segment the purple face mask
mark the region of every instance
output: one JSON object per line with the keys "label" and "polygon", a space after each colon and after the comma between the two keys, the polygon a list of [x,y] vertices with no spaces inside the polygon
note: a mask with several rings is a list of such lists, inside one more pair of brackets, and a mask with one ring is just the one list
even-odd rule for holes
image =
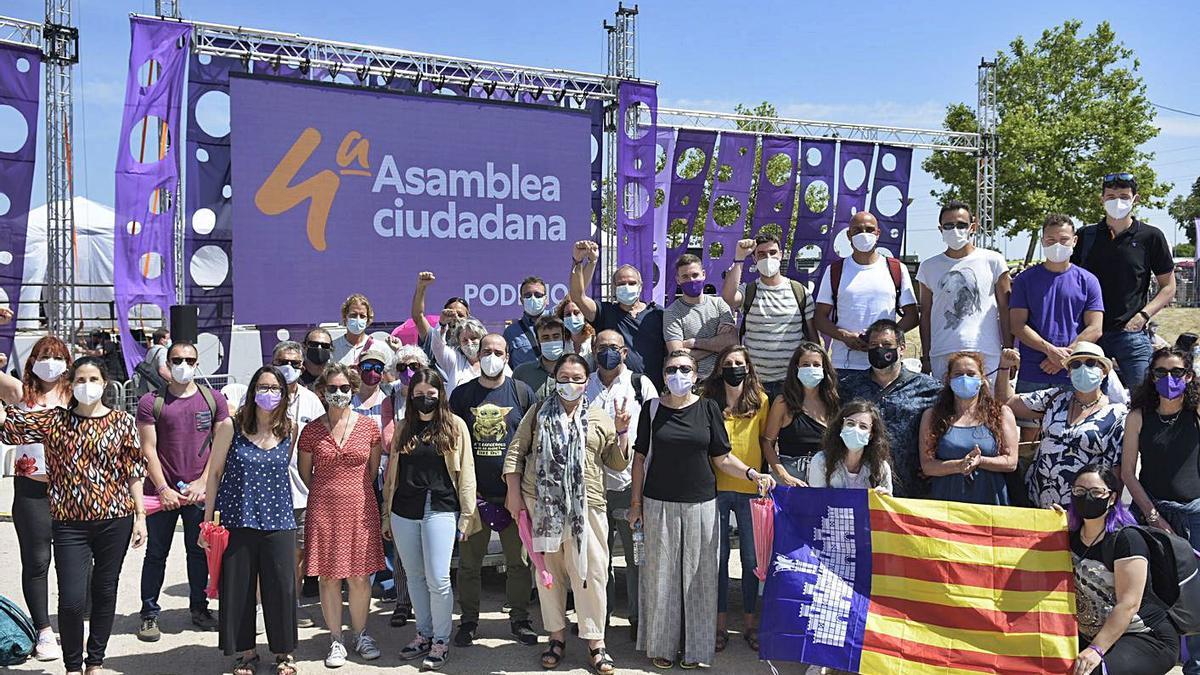
{"label": "purple face mask", "polygon": [[258,407],[269,412],[274,410],[280,403],[282,396],[281,392],[269,392],[258,392],[255,396],[255,402]]}
{"label": "purple face mask", "polygon": [[399,381],[402,386],[408,386],[415,373],[415,371],[405,368],[399,368],[397,372]]}
{"label": "purple face mask", "polygon": [[1178,378],[1171,375],[1167,375],[1160,378],[1155,381],[1155,387],[1160,396],[1169,399],[1175,399],[1180,397],[1184,394],[1187,387],[1187,381],[1183,378]]}
{"label": "purple face mask", "polygon": [[704,280],[689,280],[680,284],[681,291],[688,297],[699,297],[703,292],[705,283]]}

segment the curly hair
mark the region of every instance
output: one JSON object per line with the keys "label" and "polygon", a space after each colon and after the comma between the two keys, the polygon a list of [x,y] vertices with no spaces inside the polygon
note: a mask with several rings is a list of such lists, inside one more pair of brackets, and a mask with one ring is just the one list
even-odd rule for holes
{"label": "curly hair", "polygon": [[955,417],[955,395],[949,384],[949,374],[958,360],[967,359],[974,363],[981,375],[982,383],[976,399],[976,413],[983,421],[985,427],[991,432],[998,444],[1002,438],[1004,428],[1003,403],[995,398],[987,376],[983,359],[979,353],[963,351],[952,354],[947,361],[947,372],[944,384],[933,407],[930,428],[930,449],[927,454],[932,457],[936,454],[937,445],[953,424]]}
{"label": "curly hair", "polygon": [[[568,305],[575,303],[568,297],[560,301],[553,313],[560,319],[565,321],[566,310]],[[585,320],[580,334],[586,339],[594,337],[596,332],[593,326]],[[575,336],[571,335],[572,339]]]}
{"label": "curly hair", "polygon": [[870,468],[872,487],[878,487],[884,464],[890,461],[890,445],[887,432],[878,407],[872,403],[859,398],[844,405],[839,412],[836,420],[830,420],[822,443],[825,460],[826,484],[829,485],[836,468],[845,462],[848,451],[841,437],[841,432],[846,418],[854,414],[865,413],[871,417],[872,432],[871,437],[863,451],[863,463]]}
{"label": "curly hair", "polygon": [[1193,375],[1187,385],[1183,397],[1185,410],[1196,410],[1200,403],[1200,379],[1195,376],[1193,357],[1190,351],[1176,347],[1165,347],[1157,350],[1153,353],[1145,380],[1136,387],[1133,393],[1130,408],[1142,411],[1143,415],[1153,414],[1160,402],[1160,396],[1156,388],[1152,371],[1156,362],[1162,359],[1173,357],[1181,359],[1186,370]]}
{"label": "curly hair", "polygon": [[827,351],[818,343],[804,340],[795,349],[789,361],[788,368],[783,387],[782,397],[790,415],[794,416],[802,412],[806,391],[797,376],[800,359],[806,354],[815,353],[820,355],[825,376],[817,387],[818,397],[825,407],[826,415],[831,415],[840,408],[841,402],[837,386],[838,375]]}
{"label": "curly hair", "polygon": [[[718,355],[717,364],[702,384],[702,396],[724,403],[723,407],[728,407],[734,417],[752,418],[764,404],[765,393],[756,374],[752,359],[746,347],[738,343],[725,347]],[[725,402],[725,385],[722,373],[724,361],[733,353],[740,353],[744,356],[747,367],[746,377],[742,384],[742,391],[736,402]]]}

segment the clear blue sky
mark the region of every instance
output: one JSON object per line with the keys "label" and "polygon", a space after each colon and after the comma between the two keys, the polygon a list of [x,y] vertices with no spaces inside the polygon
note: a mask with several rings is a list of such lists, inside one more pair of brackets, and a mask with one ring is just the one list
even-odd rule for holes
{"label": "clear blue sky", "polygon": [[[639,19],[639,75],[660,82],[660,105],[728,111],[737,103],[774,102],[783,115],[816,119],[937,128],[947,103],[976,100],[976,65],[1020,35],[1034,40],[1044,28],[1078,17],[1089,31],[1099,20],[1111,21],[1119,38],[1137,53],[1152,102],[1200,114],[1200,53],[1195,32],[1200,24],[1200,3],[1184,0],[1151,3],[1030,1],[885,3],[676,1],[642,1]],[[280,1],[180,0],[186,18],[302,33],[313,36],[482,59],[601,72],[605,63],[604,19],[610,19],[617,3],[604,0],[412,3],[380,0]],[[78,112],[76,117],[78,192],[103,203],[112,203],[114,165],[128,51],[128,12],[153,12],[153,0],[93,0],[79,3],[82,63],[77,73]],[[1200,118],[1160,110],[1156,122],[1163,131],[1147,148],[1158,153],[1154,166],[1161,178],[1176,185],[1173,195],[1186,191],[1200,172]],[[917,199],[909,213],[910,251],[925,256],[943,248],[935,232],[936,206],[928,194],[934,179],[916,169],[911,192]],[[3,14],[38,20],[45,9],[42,0],[4,0]],[[1166,229],[1170,242],[1184,239],[1164,211],[1141,209],[1141,216]],[[1024,254],[1025,239],[1007,246],[1010,258]],[[34,203],[44,201],[44,183],[38,180]]]}

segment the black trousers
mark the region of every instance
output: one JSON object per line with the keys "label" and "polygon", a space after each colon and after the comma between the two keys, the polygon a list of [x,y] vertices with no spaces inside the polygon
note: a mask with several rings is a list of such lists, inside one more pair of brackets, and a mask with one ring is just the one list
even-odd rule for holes
{"label": "black trousers", "polygon": [[295,530],[266,531],[244,528],[230,529],[228,546],[222,559],[219,581],[219,646],[227,656],[256,648],[256,591],[260,591],[269,648],[273,654],[289,654],[295,651],[298,640],[295,564]]}
{"label": "black trousers", "polygon": [[[82,665],[99,666],[103,664],[106,648],[113,626],[119,575],[131,539],[133,516],[93,521],[54,521],[53,526],[53,548],[59,587],[59,621],[64,665],[67,672],[82,670]],[[91,566],[90,585],[91,614],[86,660],[84,656],[83,621],[89,597],[89,566]]]}
{"label": "black trousers", "polygon": [[12,516],[20,551],[22,588],[25,601],[36,629],[41,630],[50,626],[48,603],[48,573],[51,560],[52,540],[52,525],[48,503],[46,483],[18,475],[14,480],[14,492]]}
{"label": "black trousers", "polygon": [[[1168,621],[1164,621],[1149,632],[1124,634],[1113,644],[1104,656],[1103,664],[1092,671],[1091,675],[1101,675],[1106,666],[1108,675],[1164,675],[1174,668],[1179,657],[1180,637],[1172,624]],[[1084,649],[1090,641],[1080,636],[1080,651]]]}

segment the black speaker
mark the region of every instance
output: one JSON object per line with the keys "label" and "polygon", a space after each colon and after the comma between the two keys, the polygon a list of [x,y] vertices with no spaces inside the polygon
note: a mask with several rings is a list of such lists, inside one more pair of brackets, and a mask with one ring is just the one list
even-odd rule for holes
{"label": "black speaker", "polygon": [[198,336],[198,305],[171,305],[170,310],[170,330],[172,342],[185,342],[196,343]]}

